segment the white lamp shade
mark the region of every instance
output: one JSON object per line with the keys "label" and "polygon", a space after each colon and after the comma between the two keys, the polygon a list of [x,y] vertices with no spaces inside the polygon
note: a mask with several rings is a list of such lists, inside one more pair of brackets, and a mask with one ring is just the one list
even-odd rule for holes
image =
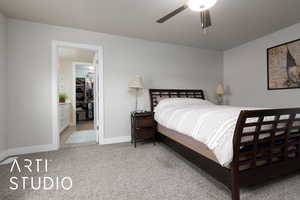
{"label": "white lamp shade", "polygon": [[128,87],[131,88],[136,88],[140,89],[144,88],[143,84],[143,80],[141,76],[137,75],[136,76],[132,78],[129,82]]}
{"label": "white lamp shade", "polygon": [[219,95],[224,95],[225,91],[224,93],[224,88],[223,84],[218,84],[216,91],[216,94]]}

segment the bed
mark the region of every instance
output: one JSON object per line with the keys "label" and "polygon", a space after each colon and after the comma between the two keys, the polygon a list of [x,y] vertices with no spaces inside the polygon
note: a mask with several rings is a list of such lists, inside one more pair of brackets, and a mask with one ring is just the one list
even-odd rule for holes
{"label": "bed", "polygon": [[[232,149],[232,157],[229,163],[225,164],[228,159],[224,162],[220,162],[220,156],[205,144],[194,138],[174,129],[165,126],[165,124],[157,123],[157,136],[158,140],[164,143],[180,154],[188,160],[192,162],[218,180],[231,190],[232,200],[240,200],[240,186],[254,185],[276,177],[285,175],[300,169],[300,108],[289,108],[287,109],[248,109],[239,111],[232,132],[232,137],[228,143]],[[206,99],[202,90],[155,89],[149,89],[150,96],[151,110],[154,111],[158,104],[161,98],[177,98]],[[211,123],[218,123],[211,119]]]}

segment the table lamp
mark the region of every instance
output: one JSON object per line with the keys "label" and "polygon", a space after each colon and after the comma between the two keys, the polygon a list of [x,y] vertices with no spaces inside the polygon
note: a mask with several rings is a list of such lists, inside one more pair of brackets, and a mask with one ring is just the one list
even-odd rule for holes
{"label": "table lamp", "polygon": [[136,76],[132,78],[129,82],[128,87],[134,89],[135,89],[136,101],[135,105],[135,109],[137,112],[138,102],[138,94],[139,90],[144,88],[143,85],[143,80],[141,76],[137,75]]}
{"label": "table lamp", "polygon": [[218,84],[216,91],[217,96],[218,96],[217,100],[219,105],[222,105],[223,103],[223,97],[225,93],[224,91],[224,87],[223,84]]}

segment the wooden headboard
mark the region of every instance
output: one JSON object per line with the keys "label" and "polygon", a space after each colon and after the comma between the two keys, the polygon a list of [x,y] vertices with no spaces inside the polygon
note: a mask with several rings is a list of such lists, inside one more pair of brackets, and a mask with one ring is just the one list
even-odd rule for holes
{"label": "wooden headboard", "polygon": [[151,110],[152,112],[157,104],[158,104],[157,97],[161,97],[176,98],[192,98],[205,99],[204,93],[203,90],[184,89],[149,89],[150,97]]}

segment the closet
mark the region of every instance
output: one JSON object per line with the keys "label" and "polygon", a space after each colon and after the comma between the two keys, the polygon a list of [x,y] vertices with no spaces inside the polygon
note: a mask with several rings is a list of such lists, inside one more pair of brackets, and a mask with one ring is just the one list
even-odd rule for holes
{"label": "closet", "polygon": [[81,77],[77,77],[76,80],[76,117],[77,121],[81,121],[94,120],[94,81],[93,74],[91,73],[85,78]]}

